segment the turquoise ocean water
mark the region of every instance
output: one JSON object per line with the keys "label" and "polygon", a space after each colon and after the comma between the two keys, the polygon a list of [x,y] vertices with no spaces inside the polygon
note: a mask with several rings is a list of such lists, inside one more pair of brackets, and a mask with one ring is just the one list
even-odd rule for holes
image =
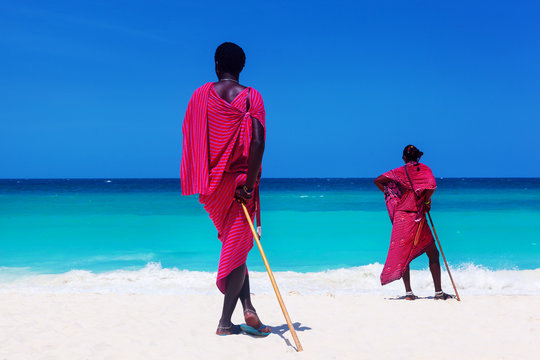
{"label": "turquoise ocean water", "polygon": [[[179,179],[63,179],[58,180],[0,180],[0,287],[43,284],[62,280],[71,284],[88,281],[89,277],[98,283],[122,274],[123,278],[133,276],[136,282],[147,276],[145,281],[176,278],[184,285],[197,278],[212,283],[219,257],[220,245],[215,229],[195,196],[181,197]],[[263,229],[262,242],[273,269],[282,275],[288,286],[307,277],[324,280],[320,287],[355,287],[353,278],[360,276],[370,284],[358,283],[365,291],[377,288],[377,279],[386,256],[391,228],[382,193],[377,190],[371,179],[263,179],[261,190]],[[540,179],[438,179],[438,188],[433,198],[432,215],[447,258],[463,284],[475,277],[474,282],[462,287],[480,291],[486,287],[481,282],[495,282],[487,288],[502,290],[509,287],[525,293],[540,293]],[[257,273],[265,270],[255,247],[248,258],[248,268]],[[428,284],[427,259],[421,257],[412,263],[412,267]]]}

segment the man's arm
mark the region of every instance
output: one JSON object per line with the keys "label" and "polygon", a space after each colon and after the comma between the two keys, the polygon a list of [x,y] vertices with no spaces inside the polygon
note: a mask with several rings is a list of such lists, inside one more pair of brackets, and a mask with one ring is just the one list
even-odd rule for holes
{"label": "man's arm", "polygon": [[425,191],[424,200],[424,205],[427,211],[429,212],[431,209],[431,197],[433,194],[435,190],[434,189],[430,189]]}
{"label": "man's arm", "polygon": [[252,117],[252,136],[248,161],[248,169],[245,187],[248,191],[242,186],[237,188],[235,195],[238,200],[244,200],[244,202],[250,199],[253,195],[253,190],[261,167],[265,144],[264,128],[260,122],[260,121]]}
{"label": "man's arm", "polygon": [[375,184],[379,189],[379,190],[384,191],[384,186],[391,180],[383,175],[380,175],[380,176],[376,178],[374,182]]}

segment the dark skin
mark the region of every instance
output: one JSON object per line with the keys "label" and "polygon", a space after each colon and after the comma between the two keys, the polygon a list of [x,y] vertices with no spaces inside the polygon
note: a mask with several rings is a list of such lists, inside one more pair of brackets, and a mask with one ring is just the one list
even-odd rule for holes
{"label": "dark skin", "polygon": [[[435,291],[442,291],[441,284],[441,270],[439,260],[439,253],[437,248],[434,243],[426,249],[426,253],[429,259],[429,266],[432,276],[434,283]],[[410,269],[408,265],[402,277],[406,292],[412,292],[410,281]],[[384,191],[384,186],[392,180],[382,175],[377,177],[374,182],[379,190]],[[428,212],[431,207],[431,197],[434,191],[435,190],[427,190],[425,194],[425,201],[429,203],[426,206]],[[409,300],[414,300],[415,296],[411,297],[405,297]],[[407,163],[407,159],[403,158],[404,162]],[[417,161],[421,160],[418,157]]]}
{"label": "dark skin", "polygon": [[[245,321],[248,326],[258,329],[263,325],[259,318],[251,301],[250,294],[249,276],[246,270],[246,265],[242,264],[231,272],[226,279],[226,286],[222,314],[216,334],[221,335],[231,334],[237,331],[231,321],[231,317],[239,299],[243,308]],[[252,199],[255,187],[261,167],[265,144],[264,133],[264,128],[258,119],[252,117],[252,139],[250,145],[250,150],[248,160],[248,168],[246,182],[237,188],[235,192],[235,200],[244,204],[248,202]],[[230,103],[243,91],[246,87],[238,83],[239,79],[239,74],[221,71],[216,61],[216,75],[220,81],[214,83],[214,88],[216,92],[221,98]],[[270,327],[264,327],[259,331],[267,333],[271,332]],[[233,79],[231,80],[221,80],[223,79]]]}

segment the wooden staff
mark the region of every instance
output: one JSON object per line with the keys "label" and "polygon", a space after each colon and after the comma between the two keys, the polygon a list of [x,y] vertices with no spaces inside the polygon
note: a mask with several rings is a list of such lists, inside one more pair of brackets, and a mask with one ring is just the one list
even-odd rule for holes
{"label": "wooden staff", "polygon": [[418,226],[417,230],[413,244],[415,247],[418,244],[419,240],[419,236],[421,232],[423,225],[426,219],[422,218]]}
{"label": "wooden staff", "polygon": [[261,254],[264,263],[279,303],[289,328],[292,336],[296,345],[296,349],[298,352],[303,351],[302,347],[292,323],[287,310],[284,303],[270,267],[264,252],[257,233],[255,229],[247,209],[244,204],[241,204],[245,214],[247,220],[249,224],[256,242]]}
{"label": "wooden staff", "polygon": [[442,248],[433,223],[431,216],[429,212],[427,212],[430,222],[438,244],[439,249],[443,258],[445,265],[456,295],[457,300],[460,301],[460,299],[456,286],[454,282],[447,262]]}

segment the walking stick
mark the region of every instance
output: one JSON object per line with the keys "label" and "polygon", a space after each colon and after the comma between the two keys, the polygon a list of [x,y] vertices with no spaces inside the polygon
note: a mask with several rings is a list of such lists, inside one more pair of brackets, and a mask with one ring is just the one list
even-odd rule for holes
{"label": "walking stick", "polygon": [[415,246],[417,245],[419,240],[419,236],[421,232],[423,225],[426,219],[422,218],[417,229],[417,230],[413,244]]}
{"label": "walking stick", "polygon": [[460,301],[460,298],[456,287],[454,282],[447,262],[445,256],[435,229],[429,210],[427,213],[428,216],[434,233],[441,253],[452,284],[455,292],[457,300]]}
{"label": "walking stick", "polygon": [[247,220],[249,224],[256,242],[261,254],[264,263],[274,290],[288,326],[297,348],[297,352],[303,351],[303,349],[298,338],[295,330],[293,326],[287,310],[284,303],[270,267],[267,259],[264,252],[257,233],[255,229],[247,209],[244,204],[241,204],[245,214]]}

